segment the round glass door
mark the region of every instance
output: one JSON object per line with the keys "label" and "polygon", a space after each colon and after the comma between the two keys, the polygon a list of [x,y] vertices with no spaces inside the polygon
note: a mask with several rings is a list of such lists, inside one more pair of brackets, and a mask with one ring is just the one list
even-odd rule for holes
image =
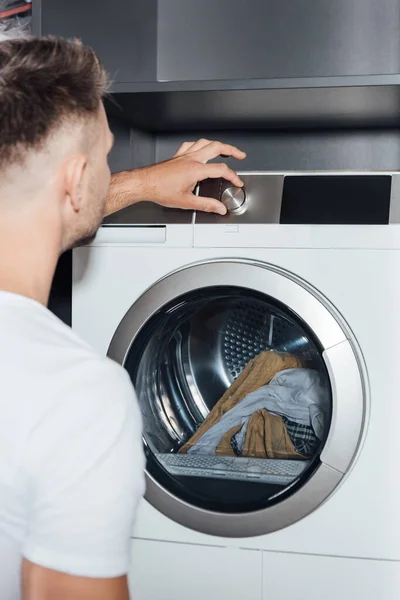
{"label": "round glass door", "polygon": [[[207,278],[199,278],[195,286],[187,277],[189,269],[169,276],[182,283],[176,287],[168,277],[157,284],[134,305],[121,324],[110,347],[110,354],[124,364],[135,387],[143,418],[143,435],[147,459],[148,499],[168,516],[202,531],[224,535],[255,535],[278,529],[311,511],[304,504],[314,507],[322,501],[313,494],[313,480],[329,481],[327,488],[335,488],[343,474],[336,465],[323,464],[324,445],[332,446],[331,422],[337,408],[332,390],[337,388],[331,362],[326,357],[326,346],[313,327],[294,307],[266,289],[261,277],[256,289],[240,279],[240,270],[254,268],[262,275],[266,269],[259,266],[238,264],[234,284],[226,264],[218,284]],[[314,315],[335,347],[345,344],[348,355],[348,341],[341,327],[329,316],[324,326],[312,308],[302,312]],[[355,389],[356,402],[362,405],[362,390]],[[161,294],[168,286],[170,298],[163,302]],[[191,267],[197,269],[207,266],[215,272],[216,263]],[[156,293],[155,311],[149,306]],[[319,302],[310,293],[310,303]],[[308,502],[304,500],[304,490],[308,490]],[[303,500],[296,509],[296,497]],[[146,318],[139,314],[145,310]]]}

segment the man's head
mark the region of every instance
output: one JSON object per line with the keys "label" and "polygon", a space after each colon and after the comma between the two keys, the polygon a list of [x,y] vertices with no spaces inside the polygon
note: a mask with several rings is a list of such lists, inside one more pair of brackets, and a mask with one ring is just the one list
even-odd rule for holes
{"label": "man's head", "polygon": [[61,251],[94,236],[102,220],[110,178],[107,156],[113,143],[102,102],[107,86],[107,77],[94,52],[79,42],[49,37],[40,39],[9,40],[0,43],[0,217],[23,211],[29,206],[40,213],[57,231]]}

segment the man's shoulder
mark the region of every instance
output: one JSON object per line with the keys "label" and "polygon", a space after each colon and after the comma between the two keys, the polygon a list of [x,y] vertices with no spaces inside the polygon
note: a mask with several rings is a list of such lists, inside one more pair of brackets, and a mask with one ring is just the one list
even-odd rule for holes
{"label": "man's shoulder", "polygon": [[94,350],[86,341],[82,339],[67,325],[42,306],[43,310],[30,310],[23,314],[18,314],[18,324],[10,323],[7,339],[10,343],[3,346],[3,351],[0,343],[0,354],[11,352],[11,369],[23,373],[25,382],[29,381],[34,393],[40,390],[40,398],[66,395],[71,397],[84,395],[86,397],[96,394],[99,399],[114,389],[117,395],[127,396],[134,393],[129,376],[122,366]]}
{"label": "man's shoulder", "polygon": [[31,424],[35,426],[40,423],[53,430],[59,429],[61,422],[63,428],[75,432],[78,418],[79,427],[88,431],[104,419],[107,421],[107,431],[118,430],[129,419],[139,420],[139,412],[135,392],[127,371],[119,364],[107,357],[100,355],[66,328],[63,332],[60,328],[57,338],[57,343],[53,342],[46,369],[42,360],[34,380],[33,394],[35,401],[31,410]]}
{"label": "man's shoulder", "polygon": [[25,324],[26,342],[32,349],[36,349],[37,356],[44,355],[49,364],[55,368],[59,367],[63,370],[70,368],[78,367],[83,364],[89,371],[102,372],[106,375],[117,377],[121,375],[122,368],[118,364],[97,352],[88,342],[79,336],[76,332],[47,309],[46,309],[31,316],[28,327]]}
{"label": "man's shoulder", "polygon": [[98,398],[112,395],[118,397],[125,397],[134,395],[133,385],[127,372],[121,365],[107,357],[100,354],[77,336],[70,331],[65,331],[59,344],[54,350],[53,365],[55,370],[59,375],[60,391],[61,387],[69,393],[74,389],[79,396],[97,395]]}

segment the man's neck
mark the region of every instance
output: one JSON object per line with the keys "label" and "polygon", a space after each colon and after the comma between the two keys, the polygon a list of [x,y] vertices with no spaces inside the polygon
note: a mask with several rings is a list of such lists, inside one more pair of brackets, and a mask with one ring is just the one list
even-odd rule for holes
{"label": "man's neck", "polygon": [[58,241],[49,227],[40,227],[37,222],[27,226],[22,222],[18,224],[14,221],[10,224],[1,218],[0,223],[0,290],[6,291],[22,295],[47,305],[53,278],[58,259]]}

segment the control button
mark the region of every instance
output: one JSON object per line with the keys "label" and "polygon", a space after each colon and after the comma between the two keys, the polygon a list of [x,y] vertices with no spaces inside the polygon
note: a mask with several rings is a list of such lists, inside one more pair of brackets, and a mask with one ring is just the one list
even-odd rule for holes
{"label": "control button", "polygon": [[221,196],[221,200],[227,209],[227,211],[234,213],[239,211],[243,206],[247,197],[243,188],[231,186],[224,190]]}

